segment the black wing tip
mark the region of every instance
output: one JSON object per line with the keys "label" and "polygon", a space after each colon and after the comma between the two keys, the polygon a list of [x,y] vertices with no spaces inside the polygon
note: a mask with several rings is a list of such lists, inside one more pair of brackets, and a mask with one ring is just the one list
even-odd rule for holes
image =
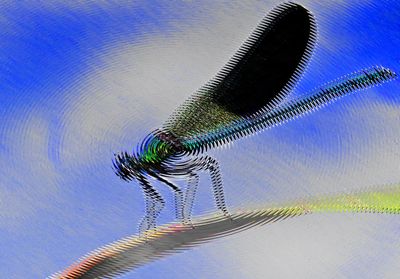
{"label": "black wing tip", "polygon": [[[311,12],[302,5],[289,1],[281,4],[272,9],[259,23],[253,30],[238,50],[222,68],[217,75],[198,90],[182,105],[176,110],[164,125],[164,127],[171,130],[182,119],[189,119],[189,108],[194,109],[201,100],[214,103],[220,106],[222,110],[236,115],[240,118],[252,118],[265,113],[280,103],[283,99],[295,86],[300,79],[310,59],[317,40],[317,27],[315,19]],[[291,34],[287,38],[291,39],[296,47],[287,47],[278,53],[281,58],[276,59],[270,63],[263,63],[261,59],[253,58],[254,67],[245,66],[248,57],[254,54],[255,49],[265,57],[271,57],[277,47],[283,42],[277,35],[280,30]],[[251,84],[253,77],[247,74],[249,68],[254,69],[260,78],[257,90],[252,90]],[[289,67],[282,66],[279,61],[291,56],[295,57],[288,60]],[[260,41],[266,46],[256,49]],[[270,36],[272,40],[262,40],[265,36]],[[249,97],[250,91],[256,91],[253,97]],[[237,75],[241,76],[242,80],[237,81]],[[233,89],[236,85],[237,91],[232,94]],[[183,130],[189,133],[190,128],[188,127]],[[280,28],[277,32],[273,33],[275,28]],[[280,74],[279,71],[285,72]]]}

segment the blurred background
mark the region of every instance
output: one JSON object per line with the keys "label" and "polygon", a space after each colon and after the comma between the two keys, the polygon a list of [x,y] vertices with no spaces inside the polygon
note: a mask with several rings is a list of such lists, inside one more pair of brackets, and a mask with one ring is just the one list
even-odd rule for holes
{"label": "blurred background", "polygon": [[[147,133],[161,126],[178,105],[219,71],[264,16],[281,1],[146,1],[27,1],[22,4],[12,1],[2,2],[0,13],[0,278],[44,278],[64,268],[91,250],[136,232],[144,212],[144,200],[138,184],[122,182],[113,172],[111,161],[117,151],[132,151]],[[210,152],[220,162],[228,206],[233,209],[242,209],[323,195],[344,193],[400,182],[400,83],[395,81],[354,94],[306,116]],[[400,218],[395,215],[326,213],[295,218],[242,232],[160,260],[127,274],[121,278],[397,278],[400,271]],[[312,58],[291,97],[295,98],[308,93],[327,82],[366,67],[381,65],[400,73],[400,4],[396,1],[317,1],[297,1],[314,13],[318,26],[318,39]],[[209,177],[203,174],[196,199],[194,215],[215,211]],[[164,185],[156,184],[168,203],[158,224],[174,221],[173,195]]]}

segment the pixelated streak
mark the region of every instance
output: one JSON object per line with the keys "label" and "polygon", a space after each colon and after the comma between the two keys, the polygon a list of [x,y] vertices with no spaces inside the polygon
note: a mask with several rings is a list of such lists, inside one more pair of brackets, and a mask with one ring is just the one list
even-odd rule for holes
{"label": "pixelated streak", "polygon": [[313,213],[334,212],[371,213],[400,214],[400,184],[371,189],[366,191],[343,195],[323,197],[289,204],[279,207],[267,207],[242,211],[238,210],[232,213],[232,219],[228,219],[222,215],[209,215],[201,217],[193,221],[193,227],[174,223],[165,225],[153,230],[148,231],[142,237],[134,236],[127,237],[96,250],[92,252],[63,271],[48,277],[48,279],[106,278],[111,278],[127,272],[160,258],[206,243],[215,239],[227,236],[254,227],[273,223],[291,217],[300,216]]}

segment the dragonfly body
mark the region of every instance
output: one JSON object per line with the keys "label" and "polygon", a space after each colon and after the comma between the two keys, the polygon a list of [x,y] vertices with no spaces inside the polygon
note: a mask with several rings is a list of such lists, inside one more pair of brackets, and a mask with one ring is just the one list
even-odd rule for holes
{"label": "dragonfly body", "polygon": [[[138,146],[133,155],[126,152],[115,155],[114,166],[116,174],[126,181],[137,180],[143,189],[146,199],[146,215],[140,226],[141,231],[154,227],[156,219],[165,203],[162,197],[150,183],[147,177],[153,177],[170,187],[175,192],[176,216],[183,222],[190,222],[190,215],[199,178],[198,172],[206,170],[210,174],[216,205],[225,215],[229,215],[225,201],[218,162],[204,153],[209,149],[282,123],[318,108],[351,93],[395,78],[395,73],[384,67],[375,67],[359,71],[322,87],[300,99],[285,102],[285,98],[293,88],[304,70],[316,40],[316,28],[314,18],[308,10],[298,4],[286,3],[274,9],[258,26],[238,51],[214,78],[200,89],[172,114],[163,127],[149,134]],[[180,188],[170,181],[170,178],[183,178],[188,180],[188,186],[185,194]]]}
{"label": "dragonfly body", "polygon": [[[323,87],[318,92],[294,101],[257,117],[249,118],[234,122],[229,126],[222,127],[211,132],[181,140],[169,132],[161,130],[157,130],[151,133],[138,145],[135,157],[124,154],[127,159],[131,156],[132,163],[140,164],[141,173],[149,173],[153,175],[167,176],[172,175],[184,175],[188,174],[188,169],[180,169],[171,163],[175,161],[183,165],[188,166],[189,158],[192,155],[198,155],[204,153],[210,148],[222,145],[242,137],[279,124],[324,105],[341,97],[351,92],[367,88],[379,83],[392,79],[396,76],[391,70],[382,67],[363,70],[354,74],[350,77],[343,78],[342,82],[336,82]],[[129,171],[125,174],[121,171],[120,176],[129,181]],[[187,160],[182,160],[183,156],[187,156]]]}
{"label": "dragonfly body", "polygon": [[286,122],[286,121],[312,111],[320,107],[338,99],[350,93],[376,85],[395,78],[396,74],[389,69],[381,67],[366,69],[349,76],[340,79],[340,81],[333,82],[305,97],[295,100],[261,115],[255,117],[242,119],[227,126],[206,134],[193,137],[186,139],[183,143],[185,149],[197,154],[198,150],[203,151],[211,147],[223,144],[229,141],[235,140],[244,136],[251,135],[257,131],[272,127]]}

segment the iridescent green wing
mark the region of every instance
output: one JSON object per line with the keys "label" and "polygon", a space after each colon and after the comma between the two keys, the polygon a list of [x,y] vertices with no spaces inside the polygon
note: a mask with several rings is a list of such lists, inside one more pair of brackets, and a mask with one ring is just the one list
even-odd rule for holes
{"label": "iridescent green wing", "polygon": [[209,133],[216,130],[264,113],[277,106],[280,102],[290,91],[298,80],[308,61],[316,39],[314,18],[307,9],[297,4],[291,3],[284,3],[273,10],[261,22],[247,40],[232,58],[213,79],[201,88],[197,92],[175,111],[165,124],[163,128],[181,140]]}

